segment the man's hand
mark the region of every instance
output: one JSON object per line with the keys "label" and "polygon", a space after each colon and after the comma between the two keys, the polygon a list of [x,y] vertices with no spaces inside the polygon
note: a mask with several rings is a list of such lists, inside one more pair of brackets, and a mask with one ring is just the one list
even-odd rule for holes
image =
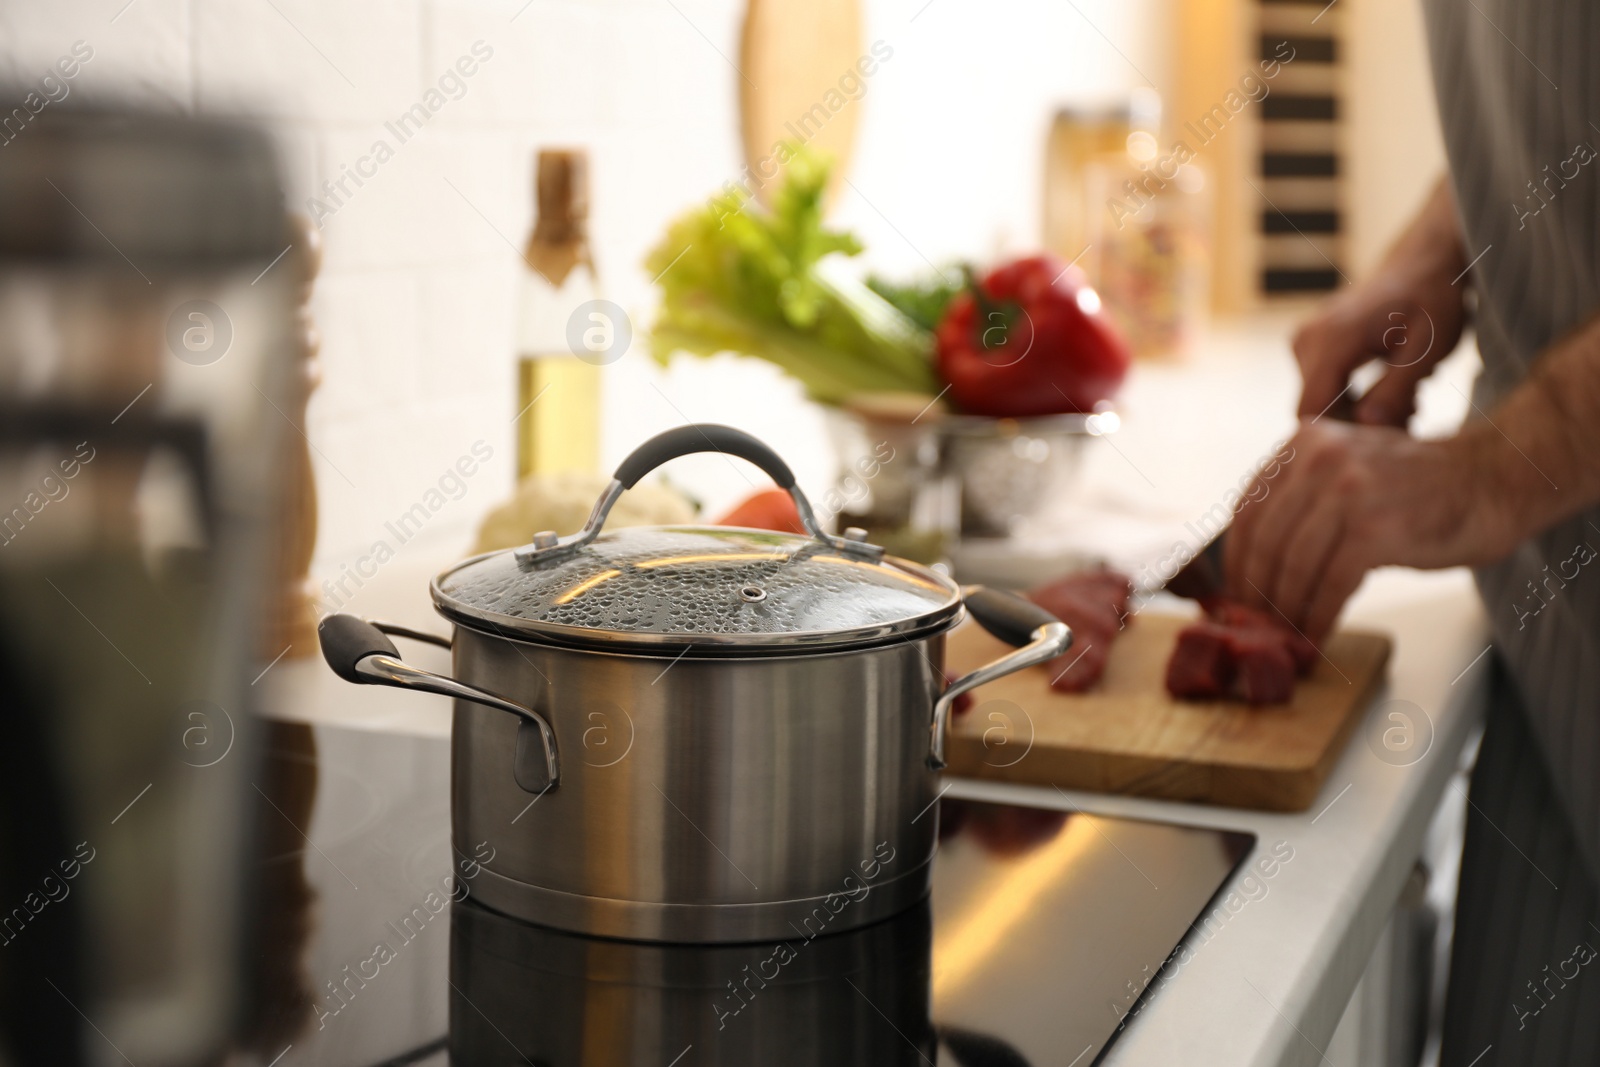
{"label": "man's hand", "polygon": [[1419,441],[1396,428],[1354,425],[1323,419],[1304,424],[1285,450],[1294,458],[1278,464],[1273,477],[1259,479],[1245,496],[1252,501],[1237,514],[1227,539],[1225,565],[1231,596],[1279,612],[1314,641],[1321,641],[1331,629],[1340,609],[1371,567],[1390,564],[1429,568],[1488,562],[1512,550],[1518,535],[1487,488],[1480,450],[1495,445],[1473,433],[1438,441]]}
{"label": "man's hand", "polygon": [[[1453,198],[1448,183],[1442,180],[1370,280],[1333,298],[1299,328],[1292,343],[1304,384],[1298,414],[1304,419],[1326,415],[1365,424],[1404,427],[1414,411],[1417,384],[1458,344],[1465,320],[1464,286],[1455,281],[1467,265],[1456,225]],[[1389,364],[1384,374],[1363,397],[1353,403],[1346,394],[1353,371],[1377,357]]]}
{"label": "man's hand", "polygon": [[[1251,484],[1228,538],[1224,564],[1230,594],[1280,612],[1314,641],[1324,638],[1368,569],[1393,564],[1425,568],[1486,564],[1505,557],[1526,538],[1600,503],[1600,309],[1537,354],[1527,377],[1484,417],[1471,418],[1452,439],[1414,440],[1400,428],[1413,408],[1416,382],[1455,344],[1461,328],[1459,291],[1450,281],[1465,268],[1448,187],[1442,184],[1389,256],[1375,281],[1335,300],[1295,338],[1305,382],[1300,429],[1271,470]],[[1348,384],[1348,372],[1373,353],[1371,328],[1382,330],[1389,310],[1385,301],[1403,292],[1437,333],[1424,356],[1395,358],[1420,340],[1414,317],[1406,317],[1404,346],[1386,345],[1395,368],[1354,407],[1355,424],[1337,421],[1330,407]]]}

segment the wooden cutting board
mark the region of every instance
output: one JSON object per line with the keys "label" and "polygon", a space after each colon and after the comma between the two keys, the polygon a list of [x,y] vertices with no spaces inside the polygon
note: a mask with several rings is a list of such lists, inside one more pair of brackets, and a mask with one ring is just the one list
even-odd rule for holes
{"label": "wooden cutting board", "polygon": [[[1291,703],[1254,708],[1237,702],[1177,702],[1164,690],[1164,671],[1178,632],[1190,619],[1146,613],[1135,618],[1112,646],[1105,675],[1094,690],[1080,695],[1052,691],[1046,667],[1022,671],[975,690],[973,709],[954,719],[947,747],[950,772],[965,776],[1276,811],[1301,811],[1309,807],[1382,681],[1392,644],[1388,636],[1347,630],[1331,636],[1312,675],[1299,680]],[[952,633],[947,650],[947,670],[960,675],[1005,653],[1007,647],[970,622]]]}

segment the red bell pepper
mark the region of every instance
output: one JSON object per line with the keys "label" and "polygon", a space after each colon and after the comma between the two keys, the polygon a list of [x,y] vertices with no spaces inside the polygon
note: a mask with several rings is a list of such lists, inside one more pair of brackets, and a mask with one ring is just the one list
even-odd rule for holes
{"label": "red bell pepper", "polygon": [[1080,271],[1047,254],[1015,260],[992,271],[979,284],[969,275],[969,288],[953,299],[936,331],[938,366],[953,404],[963,413],[1001,417],[1022,417],[1072,412],[1089,413],[1115,393],[1125,377],[1130,361],[1129,351],[1102,309],[1098,295],[1087,283]]}

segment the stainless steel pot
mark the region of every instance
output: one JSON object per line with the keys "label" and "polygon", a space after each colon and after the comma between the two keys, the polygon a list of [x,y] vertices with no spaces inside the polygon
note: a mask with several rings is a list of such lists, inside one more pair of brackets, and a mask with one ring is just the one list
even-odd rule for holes
{"label": "stainless steel pot", "polygon": [[[936,782],[949,710],[956,697],[977,685],[1061,654],[1072,639],[1065,625],[1021,597],[958,586],[937,571],[886,556],[859,531],[825,534],[784,461],[751,436],[721,425],[693,425],[658,435],[624,461],[581,532],[565,537],[542,533],[526,548],[474,557],[437,576],[431,589],[437,610],[455,623],[452,679],[406,665],[385,633],[446,641],[338,614],[321,623],[323,653],[334,671],[353,682],[412,688],[454,696],[453,835],[458,854],[495,856],[471,882],[478,902],[512,916],[589,934],[663,941],[744,941],[781,937],[824,925],[831,933],[876,921],[922,899],[936,837]],[[615,499],[652,469],[678,456],[712,450],[752,461],[792,494],[811,536],[715,527],[637,528],[601,533]],[[1017,650],[947,686],[942,668],[944,635],[964,609]]]}

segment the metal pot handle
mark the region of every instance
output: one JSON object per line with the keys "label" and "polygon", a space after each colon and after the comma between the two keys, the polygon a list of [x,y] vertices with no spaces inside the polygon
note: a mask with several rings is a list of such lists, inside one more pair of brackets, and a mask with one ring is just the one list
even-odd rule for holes
{"label": "metal pot handle", "polygon": [[599,533],[618,498],[652,470],[676,458],[696,453],[715,452],[746,459],[771,477],[778,487],[789,492],[804,526],[814,539],[833,550],[853,556],[877,560],[885,553],[883,548],[864,542],[865,533],[851,532],[856,536],[836,537],[825,532],[787,463],[766,444],[746,432],[720,424],[690,424],[660,433],[639,446],[618,467],[581,531],[563,538],[549,530],[536,534],[533,542],[514,551],[518,563],[529,567],[562,558],[590,543]]}
{"label": "metal pot handle", "polygon": [[[555,734],[546,719],[536,711],[454,679],[405,664],[386,632],[449,647],[448,640],[390,624],[372,623],[349,614],[333,614],[323,618],[318,628],[320,645],[326,662],[338,676],[351,683],[384,685],[428,692],[473,702],[514,715],[520,720],[518,754],[515,769],[518,784],[525,790],[537,793],[555,788],[559,781],[559,760]],[[523,749],[522,734],[536,730],[543,759],[520,759]]]}
{"label": "metal pot handle", "polygon": [[1016,647],[1015,651],[974,670],[951,683],[935,704],[931,726],[929,766],[938,771],[946,766],[944,755],[948,720],[955,700],[968,691],[1004,676],[1059,656],[1070,647],[1073,639],[1070,629],[1052,614],[1020,595],[979,586],[968,586],[963,588],[964,604],[981,626],[994,636]]}

